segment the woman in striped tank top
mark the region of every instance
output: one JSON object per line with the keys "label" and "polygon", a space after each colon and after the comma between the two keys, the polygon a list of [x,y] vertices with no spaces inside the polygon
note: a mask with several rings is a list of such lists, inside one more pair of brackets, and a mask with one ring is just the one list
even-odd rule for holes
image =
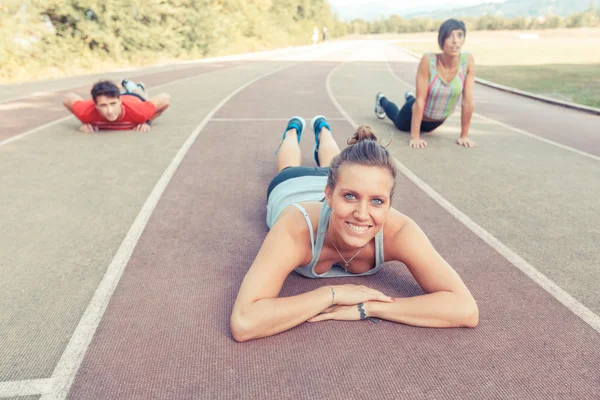
{"label": "woman in striped tank top", "polygon": [[400,111],[394,103],[387,99],[383,93],[378,93],[376,99],[375,112],[378,118],[383,119],[387,116],[392,120],[397,128],[403,131],[410,132],[410,147],[423,148],[427,146],[427,142],[420,137],[420,132],[431,132],[439,126],[452,114],[462,94],[461,113],[461,132],[456,144],[468,147],[475,147],[476,143],[468,138],[468,132],[474,107],[473,92],[475,81],[475,65],[473,56],[468,53],[460,53],[465,40],[466,30],[464,22],[454,19],[449,19],[439,27],[438,40],[442,53],[426,53],[422,58],[419,65],[416,80],[416,98],[410,91],[405,94],[406,102]]}

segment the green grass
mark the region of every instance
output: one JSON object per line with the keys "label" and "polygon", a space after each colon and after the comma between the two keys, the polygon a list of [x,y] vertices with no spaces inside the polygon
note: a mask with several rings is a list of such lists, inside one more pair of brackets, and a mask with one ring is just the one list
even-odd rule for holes
{"label": "green grass", "polygon": [[477,66],[477,76],[496,83],[557,99],[600,108],[600,64],[573,65],[569,64],[551,64],[535,66]]}
{"label": "green grass", "polygon": [[[463,51],[471,52],[475,57],[477,68],[477,77],[508,86],[557,99],[600,108],[600,52],[594,49],[600,48],[600,30],[566,30],[540,31],[538,40],[521,40],[518,32],[469,32]],[[435,33],[414,35],[399,36],[399,46],[420,54],[430,51],[439,52]]]}

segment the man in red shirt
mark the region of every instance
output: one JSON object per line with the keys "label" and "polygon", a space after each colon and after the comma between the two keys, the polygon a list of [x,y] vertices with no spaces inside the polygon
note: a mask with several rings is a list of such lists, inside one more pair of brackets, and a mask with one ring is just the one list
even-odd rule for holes
{"label": "man in red shirt", "polygon": [[86,132],[95,132],[99,130],[124,130],[149,131],[151,121],[158,117],[169,107],[170,95],[163,93],[148,99],[145,89],[124,79],[123,83],[132,84],[137,87],[122,94],[115,83],[108,81],[101,81],[96,83],[91,90],[92,99],[84,100],[75,93],[67,93],[64,98],[63,103],[82,123],[79,131]]}

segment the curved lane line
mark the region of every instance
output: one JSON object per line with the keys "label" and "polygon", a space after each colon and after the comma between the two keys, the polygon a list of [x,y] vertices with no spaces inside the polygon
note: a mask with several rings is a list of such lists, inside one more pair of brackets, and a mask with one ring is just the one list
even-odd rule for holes
{"label": "curved lane line", "polygon": [[[72,114],[50,122],[43,125],[19,134],[6,139],[0,142],[0,146],[19,140],[32,134],[44,129],[55,125],[65,121],[71,118],[76,118]],[[200,72],[198,74],[177,80],[172,81],[164,83],[148,89],[148,93],[154,91],[166,86],[183,82],[196,78],[208,72]],[[219,70],[210,71],[210,72],[215,72]]]}
{"label": "curved lane line", "polygon": [[[398,168],[405,176],[427,194],[443,208],[490,246],[526,275],[594,329],[600,333],[600,317],[594,313],[547,277],[475,222],[418,177],[398,160],[394,158]],[[330,98],[339,111],[355,129],[358,125],[346,112],[334,97],[330,84],[330,79],[337,69],[346,64],[348,62],[343,62],[331,71],[326,80],[326,86],[328,94]]]}
{"label": "curved lane line", "polygon": [[[546,143],[556,146],[565,150],[570,151],[583,156],[591,158],[597,161],[600,161],[600,157],[574,148],[531,133],[514,127],[499,121],[489,118],[477,113],[473,112],[473,115],[484,120],[492,122],[496,124],[514,131],[521,134],[528,136]],[[397,80],[403,84],[409,87],[414,89],[415,86],[405,81],[398,77],[392,69],[386,54],[384,53],[384,58],[388,69],[392,76]]]}
{"label": "curved lane line", "polygon": [[[73,383],[78,370],[115,289],[132,254],[145,228],[147,223],[163,193],[180,164],[202,130],[217,112],[234,96],[249,86],[269,76],[291,67],[299,64],[298,62],[276,69],[260,76],[248,82],[232,92],[208,113],[182,146],[153,189],[125,237],[94,294],[53,373],[54,389],[51,393],[44,394],[39,400],[53,400],[66,398]],[[345,50],[349,45],[332,50],[331,52]],[[308,58],[309,60],[322,54],[317,54]]]}

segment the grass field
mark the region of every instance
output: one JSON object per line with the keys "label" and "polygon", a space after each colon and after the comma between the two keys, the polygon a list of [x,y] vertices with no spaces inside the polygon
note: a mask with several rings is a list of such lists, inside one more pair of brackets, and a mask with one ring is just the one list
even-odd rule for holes
{"label": "grass field", "polygon": [[[600,108],[600,42],[600,29],[558,29],[560,30],[534,31],[468,32],[464,50],[473,53],[476,61],[478,77],[504,85],[562,100],[574,102]],[[437,33],[420,34],[402,35],[398,41],[399,46],[417,53],[440,50],[437,44]],[[534,39],[522,38],[521,34],[538,34],[540,38]]]}

